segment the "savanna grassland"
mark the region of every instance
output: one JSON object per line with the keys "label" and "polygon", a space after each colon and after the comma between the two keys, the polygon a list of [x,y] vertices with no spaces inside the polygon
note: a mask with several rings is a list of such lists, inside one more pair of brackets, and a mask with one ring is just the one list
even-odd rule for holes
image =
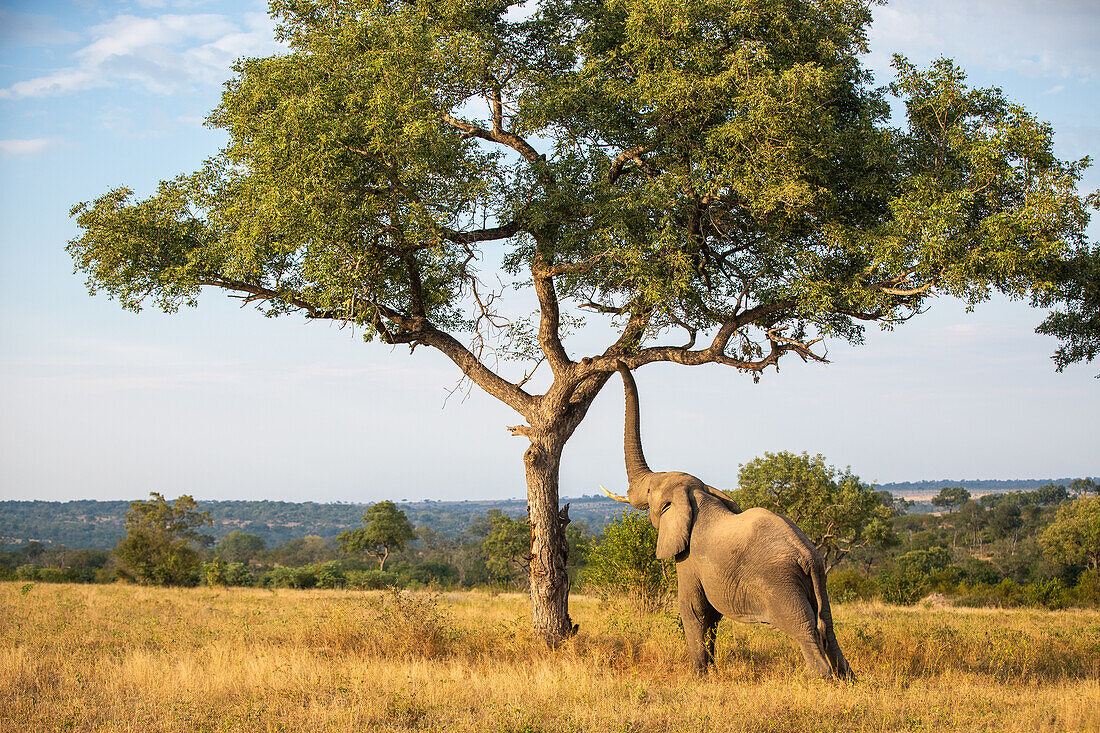
{"label": "savanna grassland", "polygon": [[334,590],[170,589],[135,586],[1,583],[0,588],[0,731],[299,731],[303,730],[612,731],[880,731],[905,730],[1100,731],[1100,611],[902,608],[873,604],[837,604],[834,610],[839,641],[860,678],[855,684],[829,683],[807,678],[792,642],[766,627],[724,622],[720,627],[717,671],[704,679],[690,675],[677,617],[669,613],[641,615],[627,605],[574,595],[570,606],[580,634],[554,651],[530,638],[529,600],[520,594],[371,592]]}

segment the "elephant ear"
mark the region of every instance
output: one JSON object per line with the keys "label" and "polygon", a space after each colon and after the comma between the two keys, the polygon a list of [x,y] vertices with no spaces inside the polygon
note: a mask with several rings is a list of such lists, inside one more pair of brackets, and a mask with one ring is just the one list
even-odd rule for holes
{"label": "elephant ear", "polygon": [[651,514],[651,521],[658,530],[658,537],[656,549],[656,558],[661,559],[673,558],[688,549],[690,532],[693,519],[693,512],[685,485],[672,489],[668,498],[671,502],[655,521]]}

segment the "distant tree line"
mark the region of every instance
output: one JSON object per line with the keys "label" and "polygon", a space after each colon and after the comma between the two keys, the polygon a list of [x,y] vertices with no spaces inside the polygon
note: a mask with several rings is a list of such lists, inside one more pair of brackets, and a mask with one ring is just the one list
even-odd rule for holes
{"label": "distant tree line", "polygon": [[[44,544],[86,549],[113,549],[126,532],[124,521],[131,502],[81,500],[65,502],[28,501],[0,501],[0,533],[10,546],[26,544],[27,540],[38,540]],[[211,522],[208,532],[218,541],[231,532],[240,531],[262,537],[269,548],[308,534],[330,538],[358,526],[368,504],[267,501],[197,501],[197,508],[210,514]],[[477,518],[494,508],[514,518],[526,515],[526,501],[517,499],[474,501],[403,501],[398,504],[415,526],[427,526],[451,538],[460,537]],[[569,499],[572,517],[598,529],[621,512],[621,507],[604,496]]]}
{"label": "distant tree line", "polygon": [[[826,557],[831,595],[840,602],[875,598],[908,605],[936,592],[968,605],[1030,605],[1052,607],[1100,604],[1100,486],[1090,478],[977,497],[961,486],[944,487],[932,500],[935,514],[908,514],[907,503],[864,483],[850,471],[828,466],[822,456],[784,452],[765,455],[741,467],[739,488],[729,494],[744,507],[761,506],[786,515],[799,524]],[[113,550],[73,549],[30,542],[16,551],[0,552],[0,578],[28,582],[130,582],[167,585],[254,586],[277,588],[486,587],[523,589],[528,576],[530,529],[526,521],[493,507],[473,517],[462,533],[450,534],[412,522],[408,505],[384,501],[359,509],[358,524],[328,537],[308,533],[271,546],[262,536],[238,528],[215,540],[211,512],[185,494],[172,502],[154,492],[149,499],[130,503],[124,520],[125,534]],[[641,512],[620,513],[596,533],[588,523],[576,520],[567,526],[571,582],[604,597],[626,597],[652,610],[674,596],[675,564],[654,558],[656,531]]]}

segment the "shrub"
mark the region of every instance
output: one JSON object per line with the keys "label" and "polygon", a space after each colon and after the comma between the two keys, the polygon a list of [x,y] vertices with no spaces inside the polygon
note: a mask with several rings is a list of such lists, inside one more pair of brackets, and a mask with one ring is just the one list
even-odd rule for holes
{"label": "shrub", "polygon": [[219,557],[215,557],[211,562],[204,563],[201,568],[201,572],[204,584],[211,587],[229,585],[226,581],[226,573],[227,563]]}
{"label": "shrub", "polygon": [[909,569],[884,572],[880,575],[878,584],[881,597],[884,602],[900,605],[914,605],[924,594],[927,587],[927,576],[917,570],[910,568]]}
{"label": "shrub", "polygon": [[592,545],[587,558],[588,562],[584,575],[585,586],[594,588],[602,597],[620,593],[626,594],[638,602],[648,611],[664,605],[674,592],[675,580],[675,566],[672,560],[657,560],[656,555],[657,531],[642,512],[629,512],[607,525],[603,537]]}
{"label": "shrub", "polygon": [[373,570],[350,570],[345,572],[345,582],[348,587],[365,590],[370,589],[378,589],[398,587],[401,585],[399,576],[395,573],[371,569]]}
{"label": "shrub", "polygon": [[434,585],[454,585],[458,583],[459,573],[457,569],[449,563],[437,561],[426,561],[417,564],[401,563],[394,567],[394,573],[399,576],[405,584],[417,584],[425,586]]}
{"label": "shrub", "polygon": [[317,579],[309,565],[295,568],[276,566],[264,574],[261,580],[261,585],[273,588],[311,588],[317,584]]}
{"label": "shrub", "polygon": [[1092,570],[1081,573],[1072,592],[1072,598],[1076,605],[1083,606],[1096,606],[1100,605],[1100,570]]}
{"label": "shrub", "polygon": [[875,579],[855,569],[849,568],[835,569],[828,575],[827,582],[829,596],[831,600],[842,603],[863,600],[868,600],[876,596],[879,590]]}
{"label": "shrub", "polygon": [[315,579],[315,586],[321,588],[340,588],[345,586],[345,575],[341,564],[335,561],[331,561],[310,567]]}
{"label": "shrub", "polygon": [[1023,599],[1025,604],[1032,607],[1043,607],[1053,610],[1064,608],[1067,604],[1067,590],[1063,583],[1056,579],[1037,581],[1023,586]]}
{"label": "shrub", "polygon": [[251,573],[243,563],[238,562],[226,563],[221,557],[216,557],[211,561],[202,565],[203,583],[209,586],[252,586],[255,581]]}

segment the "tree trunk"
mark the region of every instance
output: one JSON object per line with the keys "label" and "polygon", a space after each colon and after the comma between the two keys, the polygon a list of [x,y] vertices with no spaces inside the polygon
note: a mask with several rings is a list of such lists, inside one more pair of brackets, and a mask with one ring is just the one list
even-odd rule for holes
{"label": "tree trunk", "polygon": [[528,493],[528,517],[531,528],[530,588],[534,632],[552,646],[576,632],[568,612],[569,579],[566,570],[568,549],[565,532],[568,521],[567,509],[559,511],[558,503],[559,499],[558,488],[560,459],[565,440],[549,435],[530,435],[531,443],[524,455]]}

